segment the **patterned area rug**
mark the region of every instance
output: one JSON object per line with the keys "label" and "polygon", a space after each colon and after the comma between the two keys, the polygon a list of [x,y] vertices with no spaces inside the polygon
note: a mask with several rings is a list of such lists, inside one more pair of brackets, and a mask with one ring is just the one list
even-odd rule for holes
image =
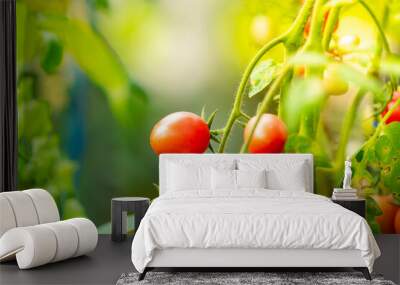
{"label": "patterned area rug", "polygon": [[138,273],[134,273],[122,274],[116,285],[151,284],[155,284],[159,285],[168,284],[174,285],[195,284],[231,285],[238,284],[264,284],[273,285],[277,284],[282,285],[313,284],[344,285],[349,284],[353,285],[362,284],[396,285],[391,281],[385,280],[379,275],[372,275],[373,281],[366,280],[361,273],[357,272],[267,272],[148,272],[144,280],[138,281]]}

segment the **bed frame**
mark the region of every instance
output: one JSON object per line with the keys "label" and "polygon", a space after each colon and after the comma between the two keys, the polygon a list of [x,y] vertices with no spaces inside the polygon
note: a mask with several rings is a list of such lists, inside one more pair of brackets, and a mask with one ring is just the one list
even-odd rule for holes
{"label": "bed frame", "polygon": [[[139,276],[139,280],[143,280],[147,272],[156,268],[216,268],[229,268],[235,271],[245,271],[250,269],[281,268],[352,268],[362,272],[367,281],[372,279],[359,250],[340,250],[318,249],[268,249],[230,248],[218,249],[212,248],[208,249],[186,248],[171,248],[169,249],[156,250],[152,260],[145,269]],[[164,194],[167,179],[166,166],[168,161],[176,159],[187,159],[199,163],[221,159],[228,160],[234,160],[238,158],[249,160],[258,159],[265,159],[273,161],[287,160],[302,161],[306,163],[308,171],[307,179],[308,183],[306,191],[313,193],[313,156],[310,154],[259,154],[255,155],[247,154],[164,154],[160,156],[159,171],[160,179],[160,194]]]}

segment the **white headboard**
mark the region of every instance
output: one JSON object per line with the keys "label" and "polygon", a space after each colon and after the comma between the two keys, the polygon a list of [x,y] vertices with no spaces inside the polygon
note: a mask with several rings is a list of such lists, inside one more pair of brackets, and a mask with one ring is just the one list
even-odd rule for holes
{"label": "white headboard", "polygon": [[221,158],[226,161],[232,160],[232,162],[238,159],[248,161],[263,159],[275,162],[284,161],[288,161],[299,162],[304,161],[306,166],[307,176],[307,187],[306,191],[312,193],[313,193],[313,155],[311,154],[161,154],[159,157],[159,181],[160,195],[163,194],[166,188],[167,180],[167,164],[169,161],[180,160],[192,160],[196,163],[203,164],[212,164],[213,161],[221,160]]}

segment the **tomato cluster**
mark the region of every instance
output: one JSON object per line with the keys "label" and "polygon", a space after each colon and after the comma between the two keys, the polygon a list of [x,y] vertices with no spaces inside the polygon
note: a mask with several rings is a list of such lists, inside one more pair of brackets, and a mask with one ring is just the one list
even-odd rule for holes
{"label": "tomato cluster", "polygon": [[[169,153],[202,153],[206,151],[210,141],[210,131],[206,122],[198,115],[188,112],[176,112],[168,115],[155,124],[151,132],[150,139],[150,143],[153,150],[156,154]],[[255,130],[249,145],[249,152],[254,153],[278,153],[283,151],[288,134],[286,127],[283,121],[279,119],[276,115],[270,114],[263,114]],[[244,130],[244,140],[248,139],[256,121],[256,117],[252,117],[249,121]]]}

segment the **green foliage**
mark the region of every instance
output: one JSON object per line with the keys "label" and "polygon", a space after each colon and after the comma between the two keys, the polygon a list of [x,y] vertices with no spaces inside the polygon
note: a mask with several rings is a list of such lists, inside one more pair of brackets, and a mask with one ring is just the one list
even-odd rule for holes
{"label": "green foliage", "polygon": [[[308,79],[295,79],[291,82],[285,103],[283,107],[285,111],[285,117],[284,119],[287,124],[288,128],[291,133],[298,131],[301,119],[310,114],[319,106],[324,98],[325,94],[322,85],[321,80],[314,78],[310,78]],[[307,120],[302,127],[305,128],[316,128],[315,124],[316,120]]]}
{"label": "green foliage", "polygon": [[102,37],[97,33],[86,23],[75,19],[71,19],[62,16],[46,14],[41,16],[38,20],[38,27],[47,32],[54,33],[61,41],[68,52],[72,55],[79,65],[92,81],[103,88],[110,101],[112,109],[117,117],[121,119],[128,115],[131,95],[145,101],[147,97],[145,92],[135,81],[131,80],[129,75],[119,59]]}
{"label": "green foliage", "polygon": [[60,65],[63,57],[63,46],[58,40],[54,39],[50,39],[47,44],[47,45],[45,53],[42,58],[41,62],[41,66],[45,72],[50,73],[54,73],[59,65]]}
{"label": "green foliage", "polygon": [[268,60],[260,62],[250,75],[250,84],[248,96],[250,98],[260,93],[268,87],[268,86],[276,76],[277,71],[278,67],[277,63],[272,59],[268,59]]}
{"label": "green foliage", "polygon": [[353,169],[354,173],[353,182],[354,187],[363,191],[367,198],[367,219],[372,228],[375,232],[379,232],[379,226],[375,221],[375,217],[381,215],[381,211],[376,203],[370,196],[376,194],[386,195],[392,193],[394,198],[398,200],[400,192],[400,144],[398,139],[400,136],[400,123],[393,122],[383,127],[380,135],[375,138],[374,137],[362,148],[358,152],[353,159]]}
{"label": "green foliage", "polygon": [[[76,164],[64,157],[60,148],[59,137],[55,132],[52,120],[51,113],[48,103],[40,99],[32,97],[34,88],[32,83],[35,79],[28,77],[24,77],[19,81],[18,92],[18,126],[19,148],[18,175],[19,188],[23,189],[39,187],[43,188],[49,191],[55,199],[62,215],[64,206],[65,199],[74,197],[74,190],[73,179],[76,169]],[[75,212],[79,216],[85,216],[84,210],[79,212]],[[74,206],[82,208],[77,200]],[[68,209],[72,207],[68,206]]]}
{"label": "green foliage", "polygon": [[[86,215],[82,206],[75,196],[74,178],[77,168],[76,164],[67,158],[61,149],[57,131],[53,123],[53,111],[46,99],[40,97],[38,86],[43,74],[42,70],[48,74],[56,74],[61,67],[62,59],[66,54],[70,55],[91,80],[103,89],[117,118],[123,121],[129,116],[128,111],[132,103],[138,104],[131,98],[136,98],[140,101],[145,101],[147,95],[140,85],[132,79],[118,57],[104,38],[87,23],[80,20],[70,18],[65,16],[72,1],[68,0],[47,1],[37,0],[17,0],[17,44],[18,88],[18,131],[19,147],[18,180],[20,189],[39,187],[45,188],[52,194],[64,219]],[[95,6],[104,9],[108,7],[108,0],[95,0]]]}

